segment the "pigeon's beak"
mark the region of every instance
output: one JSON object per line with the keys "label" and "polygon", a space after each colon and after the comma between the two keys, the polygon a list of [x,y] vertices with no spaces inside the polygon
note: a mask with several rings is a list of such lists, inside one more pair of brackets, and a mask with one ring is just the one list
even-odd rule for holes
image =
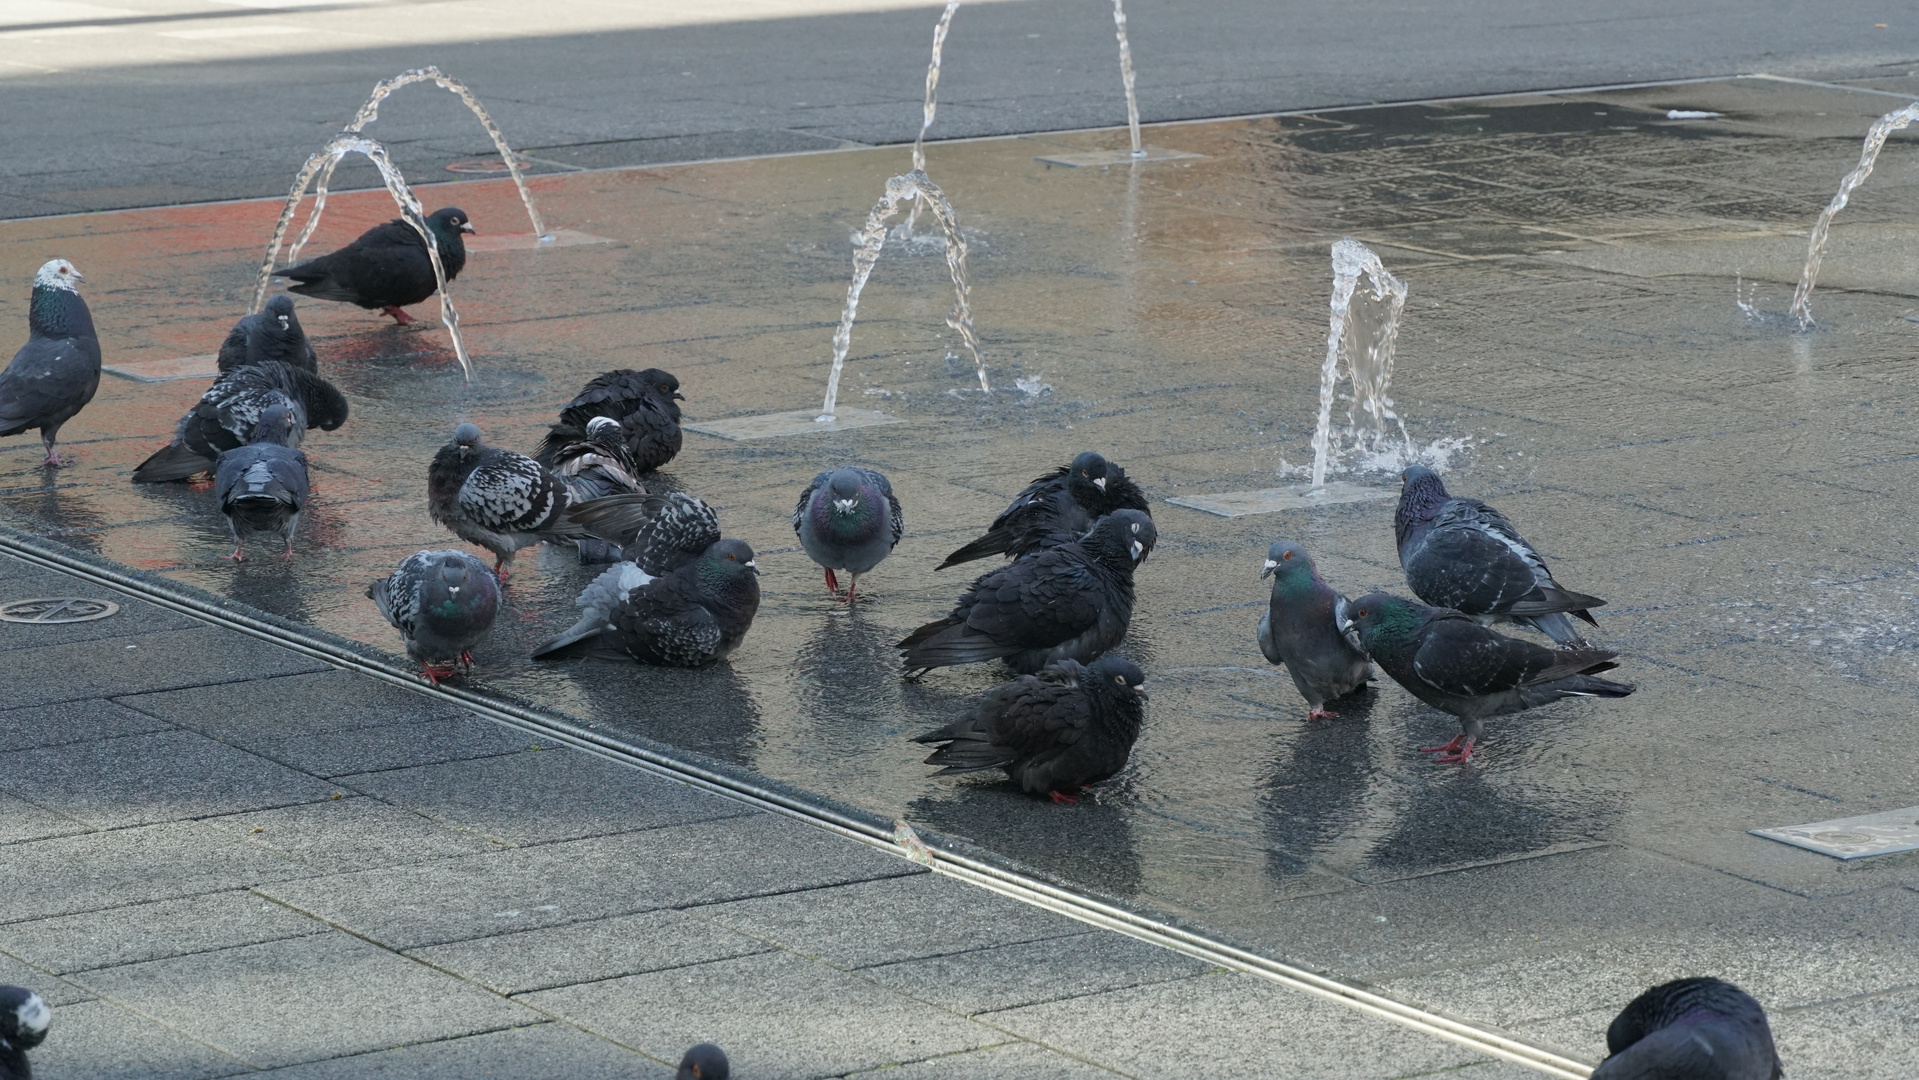
{"label": "pigeon's beak", "polygon": [[1356,624],[1350,616],[1342,616],[1339,621],[1338,625],[1338,629],[1342,635],[1348,635],[1353,634],[1356,630]]}
{"label": "pigeon's beak", "polygon": [[1107,485],[1107,480],[1104,476],[1100,478],[1097,478],[1092,481],[1103,493],[1106,489]]}
{"label": "pigeon's beak", "polygon": [[1131,549],[1134,561],[1136,562],[1143,558],[1144,550],[1143,544],[1136,540],[1131,543]]}
{"label": "pigeon's beak", "polygon": [[857,507],[858,503],[858,499],[846,499],[834,498],[833,503],[834,508],[837,512],[844,513],[852,513]]}
{"label": "pigeon's beak", "polygon": [[685,399],[684,395],[675,391],[671,396],[672,400],[680,401],[684,401]]}
{"label": "pigeon's beak", "polygon": [[464,234],[476,234],[476,228],[469,222],[461,224],[459,231]]}
{"label": "pigeon's beak", "polygon": [[747,560],[743,565],[757,574],[758,572],[757,564],[756,560]]}
{"label": "pigeon's beak", "polygon": [[1142,683],[1134,687],[1134,690],[1137,695],[1143,699],[1149,696],[1146,691],[1144,683]]}
{"label": "pigeon's beak", "polygon": [[1263,579],[1272,576],[1276,570],[1279,564],[1270,558],[1264,561],[1260,577]]}
{"label": "pigeon's beak", "polygon": [[460,590],[460,586],[448,586],[449,595],[457,596]]}
{"label": "pigeon's beak", "polygon": [[282,330],[287,330],[290,328],[289,319],[287,316],[282,315],[277,317],[279,323],[280,323]]}
{"label": "pigeon's beak", "polygon": [[85,283],[86,279],[82,273],[77,268],[73,268],[70,274],[71,279],[75,282],[80,283]]}

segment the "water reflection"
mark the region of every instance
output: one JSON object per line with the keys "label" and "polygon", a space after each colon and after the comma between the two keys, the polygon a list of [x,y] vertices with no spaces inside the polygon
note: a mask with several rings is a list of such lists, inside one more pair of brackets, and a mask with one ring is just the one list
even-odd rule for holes
{"label": "water reflection", "polygon": [[1032,867],[1115,896],[1138,895],[1144,878],[1134,833],[1134,810],[1124,791],[1124,777],[1095,788],[1076,805],[1057,805],[1025,794],[1001,773],[952,780],[950,795],[915,798],[908,808],[907,821],[976,843]]}

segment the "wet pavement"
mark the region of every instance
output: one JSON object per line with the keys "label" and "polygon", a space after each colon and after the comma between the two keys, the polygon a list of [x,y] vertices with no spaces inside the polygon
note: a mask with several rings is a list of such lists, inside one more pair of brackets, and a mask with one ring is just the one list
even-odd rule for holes
{"label": "wet pavement", "polygon": [[[1855,160],[1865,127],[1919,80],[1862,90],[1747,79],[1661,88],[1486,100],[1154,128],[1151,142],[1205,156],[1129,170],[1049,168],[1036,155],[1117,145],[1113,132],[932,147],[928,170],[955,203],[973,251],[973,307],[997,394],[983,398],[941,320],[951,299],[937,249],[886,253],[865,295],[840,400],[908,423],[740,444],[694,434],[667,472],[759,551],[765,602],[744,647],[725,665],[699,673],[524,660],[533,643],[569,624],[585,573],[555,548],[523,554],[472,685],[692,750],[982,846],[1091,890],[1187,919],[1281,959],[1371,981],[1419,1002],[1597,1057],[1605,1021],[1636,986],[1682,974],[1730,972],[1776,1011],[1786,1062],[1830,1062],[1820,1075],[1882,1075],[1834,1034],[1862,1030],[1895,1056],[1919,1049],[1912,967],[1919,856],[1841,863],[1744,832],[1919,804],[1908,716],[1919,639],[1910,546],[1919,400],[1905,374],[1918,340],[1910,135],[1895,135],[1877,173],[1838,220],[1806,335],[1783,319],[1810,222]],[[302,304],[325,370],[350,396],[354,418],[309,440],[316,497],[293,563],[231,564],[208,489],[134,488],[126,478],[205,385],[109,380],[65,434],[81,464],[49,475],[25,438],[0,449],[0,520],[397,652],[363,588],[414,549],[452,544],[424,515],[424,464],[458,421],[475,420],[495,443],[529,449],[553,408],[604,367],[657,365],[677,373],[698,421],[810,407],[822,392],[853,229],[907,153],[901,149],[536,178],[547,220],[613,243],[476,253],[454,292],[480,376],[469,388],[436,327],[398,331],[357,310]],[[1306,460],[1326,326],[1327,244],[1355,235],[1410,284],[1394,393],[1415,439],[1465,438],[1447,482],[1506,510],[1572,588],[1608,598],[1597,634],[1640,690],[1625,701],[1573,702],[1491,723],[1483,762],[1438,768],[1412,750],[1450,737],[1457,726],[1390,685],[1310,726],[1288,679],[1256,650],[1260,558],[1272,538],[1299,538],[1347,594],[1401,586],[1386,499],[1297,514],[1218,518],[1160,500],[1276,486],[1275,469]],[[1154,497],[1161,544],[1144,567],[1128,653],[1146,669],[1154,700],[1131,768],[1077,808],[1033,802],[994,782],[932,780],[909,736],[949,721],[1002,676],[981,667],[903,681],[889,644],[946,609],[968,578],[930,568],[980,528],[1027,479],[1087,447],[1119,459]],[[243,307],[276,206],[236,203],[14,222],[0,227],[0,264],[16,283],[56,253],[80,266],[110,364],[210,353]],[[850,459],[886,470],[905,507],[908,535],[850,613],[831,601],[785,522],[798,491],[821,467]],[[427,205],[459,204],[485,233],[526,231],[511,185],[489,182],[426,190]],[[319,246],[391,214],[383,194],[336,197]],[[0,326],[24,323],[24,288],[0,304]],[[1716,121],[1666,120],[1668,108],[1721,111]],[[1019,376],[1052,386],[1035,398],[1012,388]]]}

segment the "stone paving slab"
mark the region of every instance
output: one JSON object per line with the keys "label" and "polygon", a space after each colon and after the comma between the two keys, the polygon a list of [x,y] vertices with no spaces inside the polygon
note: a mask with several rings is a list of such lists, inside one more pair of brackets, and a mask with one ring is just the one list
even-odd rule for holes
{"label": "stone paving slab", "polygon": [[977,949],[865,968],[861,975],[964,1016],[1098,993],[1147,983],[1194,977],[1214,969],[1202,961],[1116,934],[1081,933],[1071,936]]}
{"label": "stone paving slab", "polygon": [[202,626],[143,633],[136,644],[119,637],[37,647],[17,647],[0,656],[17,704],[33,705],[192,686],[238,683],[251,678],[325,668],[324,664],[262,642],[239,645],[223,640],[218,631]]}
{"label": "stone paving slab", "polygon": [[483,1077],[492,1080],[668,1080],[675,1070],[563,1023],[545,1022],[476,1035],[268,1070],[259,1076],[264,1080],[415,1080],[439,1075],[454,1080]]}
{"label": "stone paving slab", "polygon": [[174,822],[9,845],[0,861],[0,895],[7,898],[0,920],[11,922],[200,894],[315,874],[313,870],[241,837],[199,822]]}
{"label": "stone paving slab", "polygon": [[32,1054],[35,1080],[207,1080],[253,1072],[246,1063],[106,1000],[94,1000],[58,1008],[55,1021],[60,1025],[57,1041],[52,1037]]}
{"label": "stone paving slab", "polygon": [[166,721],[114,702],[95,699],[91,700],[0,711],[0,753],[9,754],[16,751],[94,741],[100,739],[172,730],[174,726]]}
{"label": "stone paving slab", "polygon": [[[499,935],[445,945],[407,950],[409,955],[472,980],[499,993],[512,995],[773,951],[778,946],[749,937],[682,911],[665,910]],[[818,897],[819,890],[808,890],[798,896]]]}
{"label": "stone paving slab", "polygon": [[327,932],[327,926],[247,891],[232,891],[121,907],[0,926],[0,949],[47,971],[62,974],[150,961]]}
{"label": "stone paving slab", "polygon": [[417,865],[423,862],[498,850],[502,846],[475,833],[367,797],[347,797],[328,801],[207,819],[204,823],[245,836],[250,842],[286,855],[326,873]]}
{"label": "stone paving slab", "polygon": [[320,780],[192,732],[170,731],[11,753],[0,767],[0,783],[19,796],[97,828],[117,828],[182,819],[206,817],[328,800],[339,788]]}

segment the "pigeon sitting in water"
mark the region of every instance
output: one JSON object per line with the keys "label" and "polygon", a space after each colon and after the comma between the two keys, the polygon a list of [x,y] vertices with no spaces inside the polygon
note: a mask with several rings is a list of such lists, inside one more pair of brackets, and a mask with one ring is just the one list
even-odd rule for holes
{"label": "pigeon sitting in water", "polygon": [[90,402],[97,391],[101,369],[101,351],[88,306],[75,287],[85,279],[66,259],[54,259],[41,266],[35,277],[29,304],[29,338],[0,376],[0,436],[11,436],[38,427],[46,450],[45,465],[58,467],[70,463],[55,451],[57,430]]}
{"label": "pigeon sitting in water", "polygon": [[[567,489],[575,507],[588,501],[617,494],[645,494],[645,488],[634,476],[638,471],[627,450],[618,421],[602,416],[590,418],[582,437],[565,442],[547,463]],[[604,540],[589,535],[576,539],[582,566],[619,561],[617,547]]]}
{"label": "pigeon sitting in water", "polygon": [[534,457],[552,467],[562,446],[585,435],[589,421],[596,416],[619,421],[630,460],[637,474],[660,469],[677,455],[682,445],[679,381],[672,375],[658,369],[618,369],[596,376],[560,411],[560,415]]}
{"label": "pigeon sitting in water", "polygon": [[921,627],[898,644],[908,671],[1004,658],[1013,671],[1029,674],[1064,658],[1087,663],[1118,644],[1128,629],[1134,598],[1133,571],[1157,539],[1152,519],[1143,512],[1127,509],[1102,517],[1080,539],[1036,551],[978,578],[962,596],[949,617]]}
{"label": "pigeon sitting in water", "polygon": [[50,1025],[51,1011],[44,999],[32,991],[17,986],[0,986],[0,1080],[31,1080],[32,1071],[25,1053],[44,1042]]}
{"label": "pigeon sitting in water", "polygon": [[1335,716],[1324,708],[1325,703],[1356,691],[1373,676],[1365,655],[1338,628],[1346,613],[1347,600],[1323,581],[1302,545],[1282,540],[1271,545],[1260,576],[1274,578],[1268,612],[1260,617],[1256,635],[1262,653],[1274,664],[1284,664],[1309,707],[1308,720]]}
{"label": "pigeon sitting in water", "polygon": [[1124,508],[1151,514],[1144,492],[1126,476],[1123,469],[1092,451],[1079,454],[1072,462],[1032,481],[993,523],[986,534],[948,555],[936,570],[1001,553],[1015,558],[1061,541],[1061,534],[1082,535],[1098,518]]}
{"label": "pigeon sitting in water", "polygon": [[389,622],[401,632],[409,658],[422,664],[424,678],[432,685],[453,674],[456,666],[472,667],[471,649],[489,632],[497,616],[501,601],[498,581],[480,559],[458,550],[427,550],[408,557],[386,578],[375,582],[366,592]]}
{"label": "pigeon sitting in water", "polygon": [[263,311],[246,315],[235,324],[220,347],[217,358],[218,371],[224,374],[240,367],[270,362],[282,363],[311,372],[317,372],[317,357],[294,312],[294,302],[290,296],[279,295],[269,300]]}
{"label": "pigeon sitting in water", "polygon": [[679,1064],[675,1080],[730,1080],[730,1064],[726,1055],[720,1047],[710,1043],[701,1043],[688,1050]]}
{"label": "pigeon sitting in water", "polygon": [[439,450],[428,468],[428,506],[431,517],[461,538],[486,548],[496,556],[495,574],[503,583],[509,575],[508,565],[517,550],[543,541],[577,538],[583,530],[567,518],[571,498],[564,484],[547,469],[526,455],[482,444],[480,429],[469,422],[457,426],[453,440]]}
{"label": "pigeon sitting in water", "polygon": [[216,463],[215,486],[222,513],[226,516],[237,547],[229,557],[236,562],[245,560],[243,546],[246,535],[261,532],[278,532],[285,543],[282,561],[293,558],[292,538],[309,497],[309,481],[305,454],[287,445],[295,424],[288,409],[277,405],[268,409],[260,418],[249,444],[221,453]]}
{"label": "pigeon sitting in water", "polygon": [[260,416],[276,404],[286,408],[295,419],[288,445],[298,446],[304,431],[315,427],[330,431],[339,428],[348,418],[348,401],[338,389],[318,374],[275,361],[239,367],[221,376],[179,422],[173,440],[136,467],[132,478],[137,484],[181,481],[212,470],[219,453],[249,443]]}
{"label": "pigeon sitting in water", "polygon": [[1619,698],[1631,694],[1636,687],[1595,677],[1598,673],[1614,668],[1616,653],[1592,649],[1551,649],[1497,633],[1455,610],[1430,607],[1384,593],[1373,593],[1348,603],[1342,631],[1355,630],[1362,646],[1374,662],[1415,697],[1460,719],[1462,734],[1443,746],[1420,749],[1422,753],[1440,753],[1439,762],[1470,761],[1487,717],[1515,713],[1574,696]]}
{"label": "pigeon sitting in water", "polygon": [[1757,1001],[1733,985],[1714,978],[1686,978],[1653,987],[1630,1002],[1609,1027],[1607,1034],[1609,1057],[1591,1073],[1592,1080],[1780,1080],[1785,1076],[1764,1011]]}
{"label": "pigeon sitting in water", "polygon": [[1597,625],[1587,609],[1604,605],[1602,599],[1561,589],[1539,554],[1499,511],[1476,499],[1449,496],[1436,472],[1416,465],[1402,473],[1404,485],[1394,521],[1398,550],[1410,589],[1426,603],[1457,610],[1487,623],[1518,622],[1531,625],[1569,649],[1588,647],[1567,614]]}
{"label": "pigeon sitting in water", "polygon": [[634,562],[620,562],[589,584],[576,601],[584,616],[570,629],[536,649],[532,659],[545,660],[575,656],[608,657],[627,656],[642,663],[695,668],[716,662],[736,650],[750,627],[761,598],[752,548],[736,538],[713,543],[702,554],[661,576],[654,576]]}
{"label": "pigeon sitting in water", "polygon": [[1075,803],[1080,790],[1116,775],[1125,765],[1141,729],[1146,693],[1141,669],[1123,657],[1107,655],[1086,666],[1067,658],[988,691],[968,717],[914,741],[945,744],[926,759],[926,764],[945,766],[935,776],[1001,768],[1027,793],[1050,796],[1056,803]]}
{"label": "pigeon sitting in water", "polygon": [[699,498],[676,491],[654,494],[628,494],[609,496],[576,506],[569,514],[571,520],[594,536],[620,546],[622,560],[636,564],[650,576],[661,577],[696,558],[722,538],[716,513]]}
{"label": "pigeon sitting in water", "polygon": [[903,513],[887,478],[876,470],[852,467],[819,473],[801,494],[791,522],[807,555],[824,569],[825,583],[837,597],[838,587],[835,570],[844,569],[851,574],[845,602],[853,604],[859,575],[869,571],[889,555],[904,533]]}
{"label": "pigeon sitting in water", "polygon": [[[368,230],[345,248],[274,272],[274,276],[294,280],[288,291],[318,299],[350,303],[368,309],[379,309],[402,325],[416,321],[401,308],[427,300],[439,289],[427,248],[419,233],[402,219],[395,219]],[[466,255],[462,234],[475,232],[465,212],[451,207],[438,210],[424,220],[439,253],[447,282],[453,282],[464,266]]]}

